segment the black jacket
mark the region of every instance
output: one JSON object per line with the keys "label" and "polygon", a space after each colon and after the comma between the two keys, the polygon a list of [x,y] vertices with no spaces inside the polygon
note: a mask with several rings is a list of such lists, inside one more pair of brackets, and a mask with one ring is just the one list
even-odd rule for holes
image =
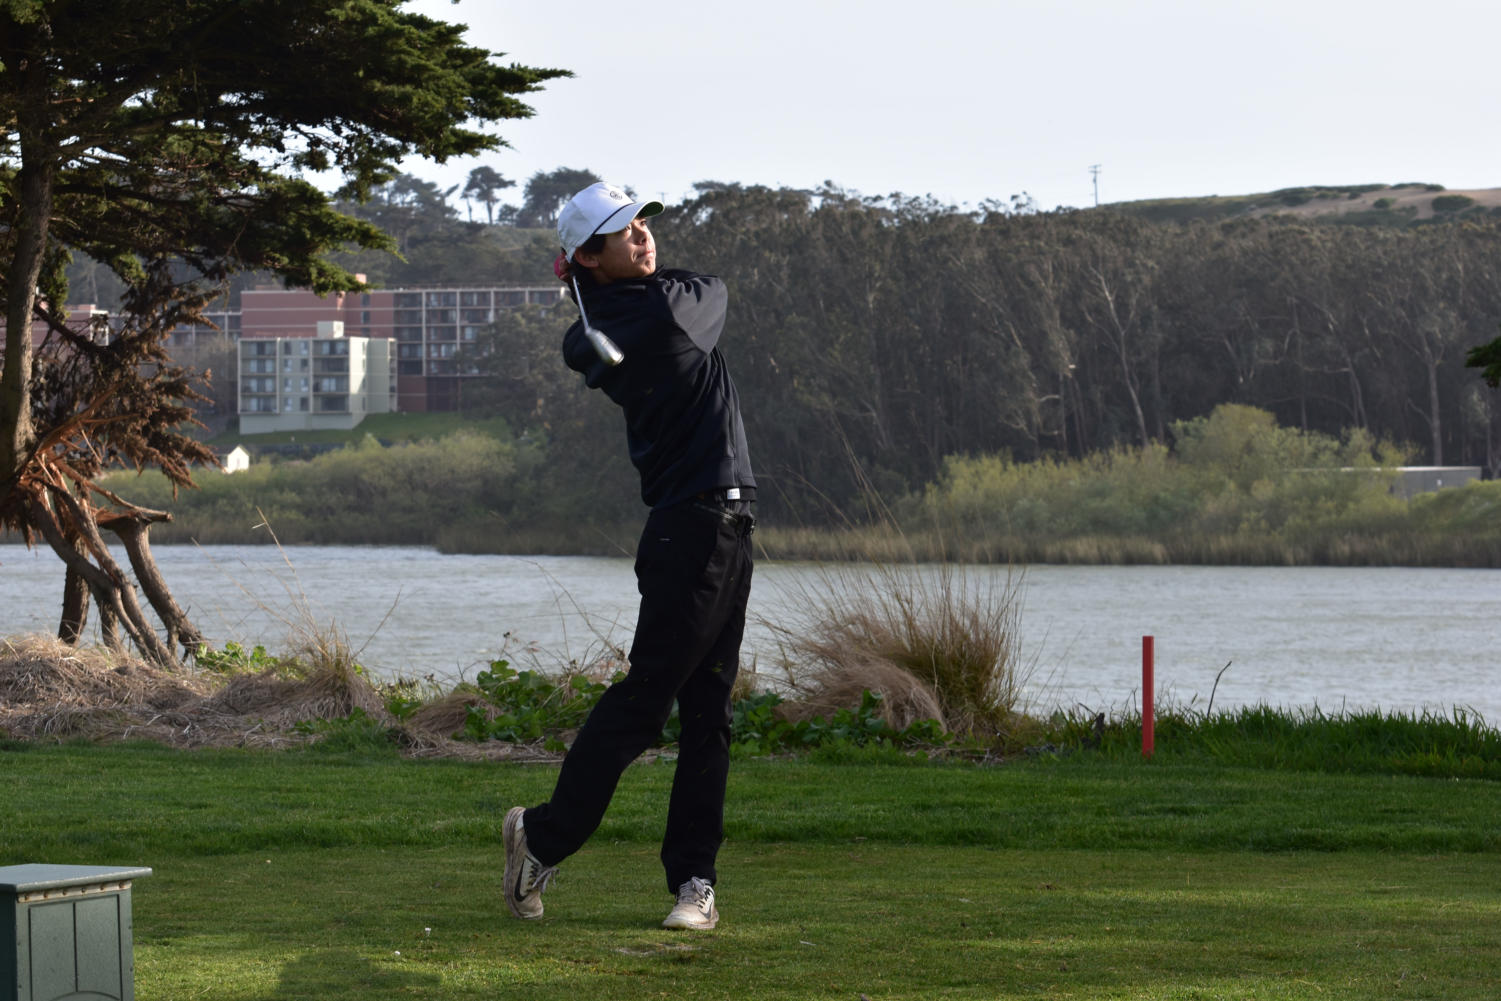
{"label": "black jacket", "polygon": [[592,325],[606,334],[624,353],[624,361],[613,367],[602,362],[583,333],[583,323],[577,320],[564,335],[563,352],[567,366],[583,374],[588,387],[601,389],[624,410],[630,457],[640,474],[642,499],[653,508],[679,503],[703,491],[732,487],[755,488],[736,389],[717,344],[726,318],[727,292],[720,278],[678,270],[660,270],[647,278],[619,281],[602,286],[580,279],[585,310]]}

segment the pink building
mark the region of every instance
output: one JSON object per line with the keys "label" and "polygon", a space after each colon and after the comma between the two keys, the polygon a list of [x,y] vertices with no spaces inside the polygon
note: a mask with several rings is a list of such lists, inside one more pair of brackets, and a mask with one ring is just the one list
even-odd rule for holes
{"label": "pink building", "polygon": [[[456,355],[464,347],[472,344],[499,311],[527,304],[555,306],[564,295],[560,284],[537,286],[479,286],[406,288],[332,294],[323,298],[309,291],[267,287],[241,292],[240,311],[209,311],[208,318],[236,339],[314,337],[320,322],[341,322],[346,336],[377,339],[393,338],[397,348],[397,409],[404,412],[449,411],[459,407],[465,373],[459,371]],[[190,327],[174,333],[174,343],[184,344],[212,331],[206,327]]]}
{"label": "pink building", "polygon": [[[107,318],[109,313],[93,304],[82,304],[66,306],[66,323],[69,329],[79,332],[86,330],[97,318]],[[40,346],[46,338],[48,331],[47,325],[39,320],[32,320],[32,342],[34,348]],[[0,338],[3,338],[6,327],[5,317],[0,314]]]}

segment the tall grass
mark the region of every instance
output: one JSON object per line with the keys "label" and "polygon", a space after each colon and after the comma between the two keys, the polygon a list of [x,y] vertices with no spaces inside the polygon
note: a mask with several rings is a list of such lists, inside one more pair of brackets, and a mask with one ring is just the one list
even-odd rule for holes
{"label": "tall grass", "polygon": [[886,721],[898,729],[924,719],[937,719],[948,732],[990,739],[1015,736],[1025,722],[1017,709],[1027,672],[1019,657],[1020,581],[1008,576],[1002,583],[990,576],[976,581],[953,563],[927,564],[908,563],[826,564],[765,623],[779,639],[779,668],[803,713],[824,713],[859,705],[865,690],[880,694]]}

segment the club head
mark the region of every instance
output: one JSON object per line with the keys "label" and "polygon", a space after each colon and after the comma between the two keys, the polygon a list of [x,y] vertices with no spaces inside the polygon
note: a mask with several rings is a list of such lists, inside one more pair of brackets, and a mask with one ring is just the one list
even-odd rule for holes
{"label": "club head", "polygon": [[591,344],[599,358],[607,365],[614,366],[623,361],[624,355],[615,343],[602,332],[592,326],[584,309],[583,298],[576,276],[571,275],[576,303],[578,307],[586,338]]}
{"label": "club head", "polygon": [[596,328],[586,324],[584,334],[602,361],[611,366],[619,365],[624,356],[620,349],[608,336]]}

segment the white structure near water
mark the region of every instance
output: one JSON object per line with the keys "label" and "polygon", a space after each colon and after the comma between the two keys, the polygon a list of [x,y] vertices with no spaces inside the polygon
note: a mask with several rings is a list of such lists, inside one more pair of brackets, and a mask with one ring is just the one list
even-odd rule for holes
{"label": "white structure near water", "polygon": [[230,474],[247,471],[250,464],[250,455],[242,445],[237,445],[221,457],[221,468],[224,473]]}
{"label": "white structure near water", "polygon": [[357,426],[367,414],[394,412],[396,395],[396,358],[394,338],[344,337],[342,321],[319,321],[315,337],[243,338],[239,343],[239,403],[240,431],[245,434],[318,429],[348,430]]}
{"label": "white structure near water", "polygon": [[1481,466],[1409,466],[1399,468],[1399,477],[1392,487],[1393,493],[1407,500],[1421,493],[1435,492],[1442,489],[1462,486],[1483,479]]}

